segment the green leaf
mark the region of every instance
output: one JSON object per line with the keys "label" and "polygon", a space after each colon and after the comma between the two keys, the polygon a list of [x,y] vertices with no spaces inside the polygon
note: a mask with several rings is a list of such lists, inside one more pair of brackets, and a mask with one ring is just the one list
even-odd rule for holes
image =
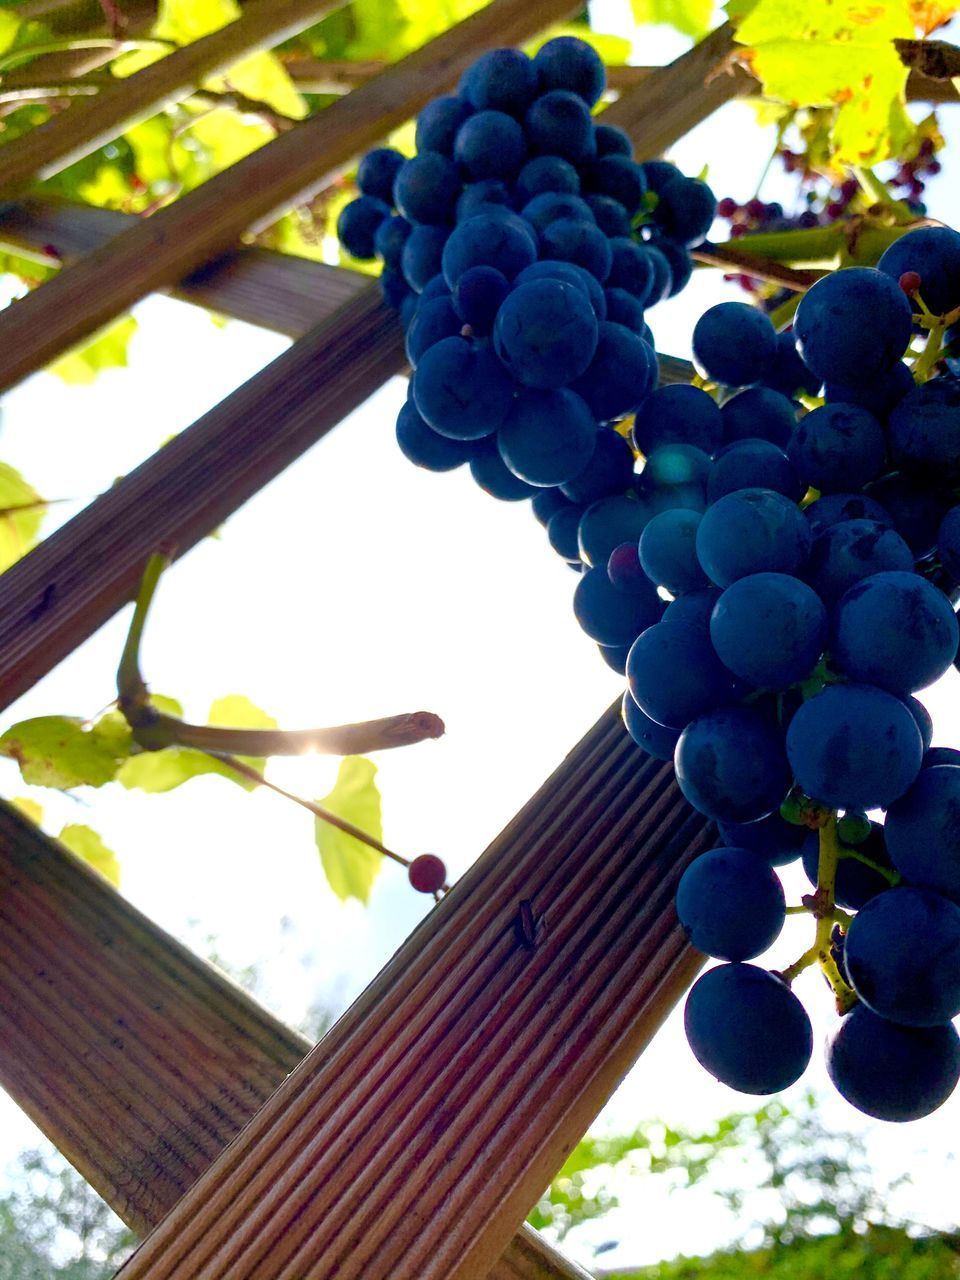
{"label": "green leaf", "polygon": [[596,31],[584,23],[555,24],[544,31],[533,40],[523,45],[524,51],[533,56],[547,41],[559,36],[573,36],[590,45],[600,56],[607,65],[625,64],[628,60],[632,49],[630,40],[621,36],[604,33]]}
{"label": "green leaf", "polygon": [[891,43],[894,38],[913,35],[908,0],[759,0],[738,27],[737,40],[748,47],[745,58],[763,85],[765,95],[793,106],[837,106],[833,137],[838,161],[865,166],[886,158],[909,136],[910,127],[903,103],[907,72]]}
{"label": "green leaf", "polygon": [[17,36],[20,26],[20,18],[14,14],[4,10],[0,12],[0,53],[5,53],[13,44]]}
{"label": "green leaf", "polygon": [[714,0],[631,0],[631,8],[636,22],[641,25],[652,24],[668,25],[695,39],[699,39],[710,29],[715,9]]}
{"label": "green leaf", "polygon": [[36,545],[46,511],[40,496],[24,479],[21,474],[8,464],[0,462],[0,522],[0,573],[18,560]]}
{"label": "green leaf", "polygon": [[116,776],[129,748],[130,736],[123,738],[112,723],[104,732],[96,725],[91,727],[79,718],[60,716],[45,716],[27,720],[14,725],[0,737],[0,753],[17,761],[25,782],[35,785],[66,789],[82,785],[102,786]]}
{"label": "green leaf", "polygon": [[37,826],[41,826],[43,819],[43,809],[41,805],[33,799],[26,797],[14,797],[9,803]]}
{"label": "green leaf", "polygon": [[128,314],[102,330],[89,342],[71,351],[48,366],[48,370],[70,384],[88,384],[94,381],[98,373],[107,368],[128,366],[128,344],[137,328],[137,321]]}
{"label": "green leaf", "polygon": [[80,824],[67,824],[61,831],[58,838],[60,842],[81,858],[107,879],[115,888],[120,886],[120,866],[116,854],[106,846],[98,833],[88,826]]}
{"label": "green leaf", "polygon": [[[326,877],[335,894],[342,900],[354,897],[364,904],[368,902],[374,881],[383,861],[382,854],[317,817],[315,821],[315,838]],[[334,789],[317,803],[349,822],[382,843],[381,797],[374,780],[378,768],[371,760],[357,756],[347,756],[341,763]]]}
{"label": "green leaf", "polygon": [[[118,772],[117,779],[126,789],[141,789],[150,793],[159,793],[171,790],[194,777],[206,774],[220,775],[249,791],[254,790],[257,784],[234,772],[229,766],[204,752],[190,748],[170,747],[157,751],[140,753],[130,757]],[[239,728],[277,728],[277,722],[243,695],[229,695],[214,702],[208,718],[208,724]],[[157,709],[171,715],[182,716],[182,708],[173,700],[152,694],[152,701]],[[265,758],[238,757],[260,773],[266,765]]]}

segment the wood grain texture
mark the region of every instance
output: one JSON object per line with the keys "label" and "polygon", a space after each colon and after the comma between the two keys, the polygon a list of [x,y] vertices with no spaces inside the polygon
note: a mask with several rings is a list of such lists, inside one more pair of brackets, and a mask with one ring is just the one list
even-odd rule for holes
{"label": "wood grain texture", "polygon": [[[618,705],[611,708],[410,939],[375,981],[119,1272],[121,1280],[475,1280],[487,1274],[537,1196],[648,1041],[701,964],[682,936],[671,907],[677,879],[692,858],[711,844],[711,828],[682,799],[670,768],[639,751],[622,729]],[[515,930],[519,904],[527,898],[544,925],[542,937],[530,951]]]}
{"label": "wood grain texture", "polygon": [[282,42],[314,24],[345,0],[260,0],[245,6],[238,20],[175,51],[94,96],[74,102],[70,108],[6,144],[0,151],[0,194],[6,199],[21,192],[32,183],[48,179],[120,135],[124,130],[149,118],[167,104],[188,96],[206,78],[217,73],[257,49]]}
{"label": "wood grain texture", "polygon": [[352,93],[272,141],[149,218],[139,220],[108,243],[70,266],[0,314],[0,391],[12,385],[97,330],[152,290],[165,288],[231,248],[245,232],[272,219],[322,186],[339,168],[415,114],[428,101],[453,83],[482,49],[522,41],[577,9],[575,0],[493,0],[489,5]]}
{"label": "wood grain texture", "polygon": [[[98,875],[9,806],[0,804],[0,1083],[136,1233],[144,1235],[157,1224],[310,1050],[312,1046],[130,905]],[[517,1234],[491,1272],[490,1280],[586,1280],[586,1275],[526,1227]]]}

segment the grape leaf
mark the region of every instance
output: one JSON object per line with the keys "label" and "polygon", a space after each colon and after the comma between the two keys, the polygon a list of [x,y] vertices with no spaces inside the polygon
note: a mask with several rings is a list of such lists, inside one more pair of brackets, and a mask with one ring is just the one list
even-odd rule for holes
{"label": "grape leaf", "polygon": [[711,0],[631,0],[631,8],[637,24],[663,24],[672,26],[682,33],[698,40],[710,29],[715,6]]}
{"label": "grape leaf", "polygon": [[48,366],[48,371],[54,373],[69,384],[90,384],[103,369],[115,367],[126,367],[128,363],[128,347],[130,340],[137,328],[137,323],[133,316],[127,315],[103,329],[88,342],[62,356]]}
{"label": "grape leaf", "polygon": [[[382,864],[382,854],[317,817],[315,821],[315,838],[326,877],[335,894],[343,901],[355,896],[363,905],[368,903],[373,884]],[[348,756],[341,762],[336,783],[332,791],[317,803],[350,822],[378,841],[382,841],[381,797],[374,780],[378,767],[366,757]]]}
{"label": "grape leaf", "polygon": [[58,837],[59,841],[101,874],[115,887],[120,887],[120,867],[116,854],[106,846],[98,833],[88,826],[80,824],[68,824],[63,828]]}
{"label": "grape leaf", "polygon": [[100,723],[89,726],[79,718],[62,716],[45,716],[26,720],[14,725],[0,737],[0,753],[17,761],[25,782],[35,785],[66,789],[82,785],[100,787],[115,777],[128,752],[132,739],[128,729],[125,736],[113,719],[101,728]]}
{"label": "grape leaf", "polygon": [[5,53],[13,44],[17,36],[20,25],[20,18],[16,15],[5,10],[0,12],[0,53]]}
{"label": "grape leaf", "polygon": [[46,509],[40,496],[24,479],[21,474],[8,464],[0,462],[0,543],[0,572],[4,571],[23,556],[37,543],[39,532],[46,514]]}
{"label": "grape leaf", "polygon": [[891,154],[909,137],[911,127],[903,104],[907,72],[893,47],[892,39],[913,34],[908,0],[758,0],[738,27],[736,40],[748,47],[741,56],[762,83],[765,96],[796,106],[837,106],[833,137],[838,161],[870,166]]}
{"label": "grape leaf", "polygon": [[[117,779],[126,789],[141,789],[150,793],[170,791],[193,777],[208,774],[219,774],[247,790],[254,790],[257,784],[232,771],[228,765],[199,750],[177,746],[131,756],[118,772]],[[277,728],[277,722],[243,695],[230,695],[213,702],[208,719],[208,724],[239,728]],[[180,706],[172,700],[155,696],[151,699],[158,709],[177,716],[182,714]],[[262,758],[239,757],[259,772],[263,771],[266,761]]]}
{"label": "grape leaf", "polygon": [[43,819],[43,807],[36,801],[27,797],[14,797],[9,803],[37,826],[41,826]]}

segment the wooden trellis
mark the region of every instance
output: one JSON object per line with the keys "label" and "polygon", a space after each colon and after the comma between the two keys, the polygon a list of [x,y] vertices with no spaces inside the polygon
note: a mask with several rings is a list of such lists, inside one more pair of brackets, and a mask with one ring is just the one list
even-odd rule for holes
{"label": "wooden trellis", "polygon": [[[670,770],[633,745],[610,708],[332,1030],[313,1049],[165,935],[76,860],[0,803],[0,1082],[134,1230],[148,1238],[119,1274],[126,1280],[574,1280],[585,1275],[521,1225],[526,1213],[695,974],[700,958],[685,944],[670,905],[680,873],[712,837],[707,823],[684,803]],[[162,542],[184,553],[405,365],[399,326],[371,283],[350,273],[238,246],[241,235],[308,193],[452,83],[482,49],[521,42],[580,7],[568,0],[494,0],[485,9],[148,219],[26,197],[0,210],[0,242],[41,256],[52,243],[65,264],[61,273],[0,315],[0,389],[14,384],[157,288],[294,336],[290,349],[0,577],[0,705],[7,706],[130,600],[147,556]],[[97,102],[78,105],[0,153],[0,197],[8,198],[179,95],[239,52],[279,40],[335,6],[328,0],[255,0],[237,23],[155,64]],[[640,159],[656,155],[750,83],[725,69],[733,38],[725,26],[668,67],[636,75],[604,117],[630,132]],[[528,898],[546,928],[531,951],[515,932],[518,904]],[[684,362],[663,360],[665,380],[686,376]]]}

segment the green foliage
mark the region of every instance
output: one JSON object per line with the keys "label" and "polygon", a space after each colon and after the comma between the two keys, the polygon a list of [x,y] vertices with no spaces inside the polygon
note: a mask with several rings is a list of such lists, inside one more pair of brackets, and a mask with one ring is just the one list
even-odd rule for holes
{"label": "green foliage", "polygon": [[46,716],[22,721],[8,729],[0,738],[0,754],[15,759],[27,784],[65,789],[85,785],[99,787],[112,780],[129,753],[132,737],[124,721],[121,726],[114,717],[105,717],[92,726],[76,717]]}
{"label": "green foliage", "polygon": [[631,0],[631,9],[638,24],[662,24],[674,27],[683,34],[699,40],[710,29],[715,8],[712,0]]}
{"label": "green foliage", "polygon": [[72,350],[49,365],[49,371],[55,373],[67,383],[80,384],[91,384],[102,370],[114,367],[125,367],[128,362],[128,348],[130,340],[137,329],[137,321],[128,314],[103,329],[91,340]]}
{"label": "green foliage", "polygon": [[[368,902],[374,881],[382,865],[382,855],[354,837],[317,818],[315,822],[315,838],[324,871],[334,893],[342,900],[354,897],[364,904]],[[348,756],[342,760],[334,789],[317,803],[381,842],[383,838],[380,794],[375,782],[377,767],[372,761],[360,756]]]}
{"label": "green foliage", "polygon": [[80,824],[67,824],[61,831],[58,837],[59,841],[101,874],[115,887],[120,887],[120,866],[116,854],[106,846],[99,834],[88,826]]}
{"label": "green foliage", "polygon": [[37,542],[46,511],[42,498],[17,470],[8,464],[0,462],[0,572],[12,565],[30,550]]}

